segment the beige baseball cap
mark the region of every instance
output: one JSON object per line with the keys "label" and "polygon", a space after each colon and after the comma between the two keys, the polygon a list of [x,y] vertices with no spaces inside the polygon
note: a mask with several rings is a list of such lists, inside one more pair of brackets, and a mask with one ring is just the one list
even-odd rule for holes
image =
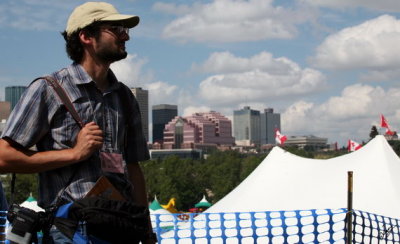
{"label": "beige baseball cap", "polygon": [[129,28],[133,28],[139,23],[140,19],[138,16],[132,15],[128,15],[120,14],[113,5],[105,2],[87,2],[75,8],[71,14],[68,20],[66,30],[68,36],[76,31],[85,27],[97,21],[118,21],[122,23],[125,27]]}

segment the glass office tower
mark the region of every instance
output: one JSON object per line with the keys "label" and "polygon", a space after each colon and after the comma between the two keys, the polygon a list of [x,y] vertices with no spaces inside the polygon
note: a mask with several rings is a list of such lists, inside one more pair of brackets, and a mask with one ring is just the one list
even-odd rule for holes
{"label": "glass office tower", "polygon": [[152,129],[153,127],[152,133],[153,143],[157,142],[162,143],[164,134],[163,134],[165,126],[169,122],[178,115],[178,110],[176,105],[162,104],[158,104],[160,105],[153,105],[152,108]]}
{"label": "glass office tower", "polygon": [[25,86],[11,86],[9,87],[5,87],[5,100],[8,102],[10,102],[11,107],[11,111],[13,109],[19,100],[21,96],[25,91],[28,88]]}

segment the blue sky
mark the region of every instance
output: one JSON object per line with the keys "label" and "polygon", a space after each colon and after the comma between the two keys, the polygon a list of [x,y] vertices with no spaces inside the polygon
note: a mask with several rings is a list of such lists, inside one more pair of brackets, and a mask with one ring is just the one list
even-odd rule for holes
{"label": "blue sky", "polygon": [[[122,13],[135,14],[141,16],[141,24],[131,31],[131,39],[127,44],[128,58],[111,66],[121,81],[132,87],[143,87],[150,91],[150,105],[163,103],[178,104],[179,115],[188,115],[194,112],[215,110],[231,118],[234,111],[247,105],[258,111],[270,106],[281,115],[283,135],[313,135],[323,137],[344,146],[349,138],[359,142],[368,140],[371,125],[379,125],[379,115],[384,114],[393,130],[399,130],[400,114],[400,47],[400,1],[396,0],[223,0],[194,1],[190,0],[161,1],[145,0],[115,0],[110,2]],[[60,34],[72,9],[85,1],[71,0],[2,0],[0,4],[0,98],[4,100],[4,87],[12,85],[27,85],[33,78],[62,68],[70,64],[64,50],[64,41]]]}

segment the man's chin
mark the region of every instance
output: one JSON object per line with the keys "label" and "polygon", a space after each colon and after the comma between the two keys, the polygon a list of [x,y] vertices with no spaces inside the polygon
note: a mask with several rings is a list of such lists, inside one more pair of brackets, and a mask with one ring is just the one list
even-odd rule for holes
{"label": "man's chin", "polygon": [[122,55],[116,58],[114,62],[119,61],[126,58],[127,56],[127,52],[125,52],[124,55]]}
{"label": "man's chin", "polygon": [[119,61],[126,58],[127,56],[127,52],[125,51],[123,52],[121,52],[121,53],[110,56],[108,56],[104,58],[105,60],[106,61],[111,62],[111,63]]}

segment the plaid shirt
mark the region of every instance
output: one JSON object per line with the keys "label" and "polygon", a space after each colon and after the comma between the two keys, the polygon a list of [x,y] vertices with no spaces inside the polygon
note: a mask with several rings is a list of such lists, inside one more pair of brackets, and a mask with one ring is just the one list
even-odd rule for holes
{"label": "plaid shirt", "polygon": [[[52,74],[53,77],[57,79],[68,95],[84,124],[93,121],[100,126],[104,134],[104,141],[102,151],[122,153],[124,158],[125,174],[106,173],[102,172],[98,151],[88,160],[72,165],[44,172],[39,174],[39,206],[46,207],[53,203],[60,193],[65,200],[81,199],[92,187],[98,178],[105,174],[127,199],[132,199],[132,186],[129,182],[125,163],[137,162],[147,160],[149,156],[146,142],[143,135],[140,114],[137,102],[129,88],[119,82],[110,70],[109,75],[110,87],[107,92],[102,93],[97,89],[93,80],[79,64],[73,64],[68,67]],[[58,150],[72,147],[80,130],[70,113],[66,109],[51,86],[43,80],[37,80],[30,85],[12,112],[1,137],[8,137],[28,149],[35,145],[38,151]],[[118,92],[122,92],[120,88],[128,90],[127,94],[132,94],[127,96],[131,105],[125,109]],[[128,120],[131,126],[126,126],[126,114],[131,116]],[[65,188],[69,181],[72,182]]]}

